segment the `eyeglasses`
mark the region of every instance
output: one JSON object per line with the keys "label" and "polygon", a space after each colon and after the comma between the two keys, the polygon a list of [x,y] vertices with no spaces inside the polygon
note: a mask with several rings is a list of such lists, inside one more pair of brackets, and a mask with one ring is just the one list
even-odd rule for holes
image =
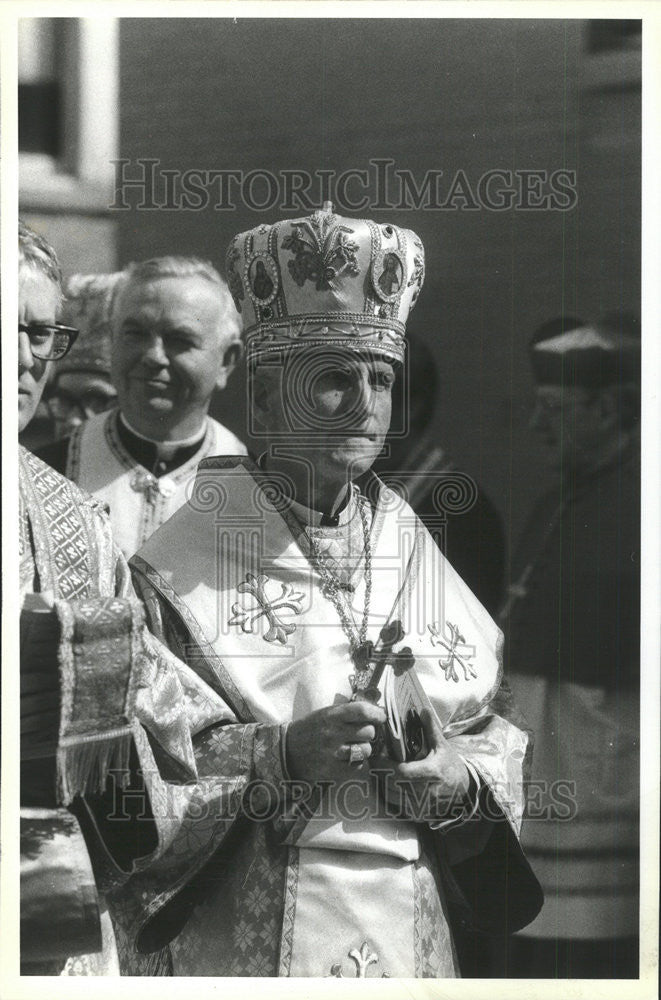
{"label": "eyeglasses", "polygon": [[40,360],[59,360],[66,355],[74,343],[79,333],[79,329],[58,324],[31,323],[31,324],[18,324],[19,333],[24,331],[28,336],[33,357]]}
{"label": "eyeglasses", "polygon": [[56,387],[45,401],[50,413],[54,420],[62,422],[72,419],[79,419],[84,420],[94,414],[106,411],[113,405],[116,399],[116,395],[109,387],[107,392],[90,389],[78,396]]}

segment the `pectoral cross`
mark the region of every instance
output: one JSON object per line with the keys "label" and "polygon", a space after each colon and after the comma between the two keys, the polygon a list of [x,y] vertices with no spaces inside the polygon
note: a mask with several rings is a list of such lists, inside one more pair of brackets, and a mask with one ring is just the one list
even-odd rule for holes
{"label": "pectoral cross", "polygon": [[352,658],[357,671],[349,677],[354,700],[359,697],[377,701],[379,696],[378,685],[386,665],[390,663],[397,674],[412,667],[415,661],[410,647],[405,647],[395,653],[393,647],[404,638],[405,632],[400,620],[396,619],[382,627],[376,645],[370,641],[363,642],[353,651]]}

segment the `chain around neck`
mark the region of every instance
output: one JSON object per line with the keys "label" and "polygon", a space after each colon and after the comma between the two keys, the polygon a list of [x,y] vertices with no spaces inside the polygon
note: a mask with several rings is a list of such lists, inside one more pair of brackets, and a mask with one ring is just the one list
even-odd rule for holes
{"label": "chain around neck", "polygon": [[337,577],[328,566],[326,555],[321,550],[316,539],[308,535],[312,551],[313,562],[323,580],[322,592],[334,605],[338,613],[342,628],[349,642],[352,655],[365,643],[369,618],[372,584],[372,569],[370,531],[359,488],[352,483],[352,499],[357,505],[362,527],[364,546],[365,580],[365,598],[361,623],[359,628],[347,613],[344,601],[340,595],[341,585]]}

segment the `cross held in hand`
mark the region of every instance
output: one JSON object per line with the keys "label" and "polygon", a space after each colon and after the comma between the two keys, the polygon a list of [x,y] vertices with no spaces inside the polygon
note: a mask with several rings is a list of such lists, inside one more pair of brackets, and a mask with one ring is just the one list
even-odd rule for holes
{"label": "cross held in hand", "polygon": [[395,653],[394,646],[403,640],[405,633],[401,621],[397,619],[382,628],[376,645],[368,640],[356,648],[352,656],[356,669],[356,674],[351,675],[350,679],[354,694],[360,693],[364,695],[370,693],[378,694],[378,685],[385,666],[390,663],[397,675],[414,666],[415,660],[410,647],[404,647]]}

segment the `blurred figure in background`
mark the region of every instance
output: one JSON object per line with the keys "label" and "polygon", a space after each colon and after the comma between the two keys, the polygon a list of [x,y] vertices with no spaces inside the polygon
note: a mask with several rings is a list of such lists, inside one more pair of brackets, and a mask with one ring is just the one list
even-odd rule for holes
{"label": "blurred figure in background", "polygon": [[444,449],[433,437],[435,406],[441,389],[434,355],[423,341],[410,336],[407,350],[406,371],[397,379],[392,392],[393,429],[397,432],[389,435],[383,455],[375,463],[374,470],[392,488],[405,493],[405,497],[452,565],[490,614],[495,615],[502,602],[504,581],[505,539],[502,521],[493,503],[467,474],[458,471]]}
{"label": "blurred figure in background", "polygon": [[638,976],[639,626],[640,469],[639,464],[640,334],[637,322],[630,316],[612,314],[596,325],[565,316],[541,326],[530,342],[537,398],[532,425],[558,474],[557,485],[537,506],[521,539],[508,599],[499,619],[507,640],[505,661],[516,700],[535,733],[533,777],[522,843],[543,886],[546,903],[536,920],[510,942],[507,966],[500,974],[520,977],[617,978]]}
{"label": "blurred figure in background", "polygon": [[55,438],[68,437],[87,419],[97,413],[105,412],[116,404],[116,391],[111,382],[111,343],[112,335],[110,320],[113,294],[121,272],[107,274],[89,275],[75,274],[66,283],[62,313],[64,322],[82,331],[80,337],[47,385],[45,396],[53,421]]}
{"label": "blurred figure in background", "polygon": [[186,501],[186,491],[201,460],[213,454],[246,454],[245,447],[232,432],[207,415],[214,390],[223,389],[242,353],[238,316],[225,282],[211,265],[194,257],[169,256],[131,265],[118,277],[112,300],[111,370],[118,406],[109,413],[97,413],[80,425],[71,436],[40,451],[43,460],[109,505],[114,537],[127,558]]}

